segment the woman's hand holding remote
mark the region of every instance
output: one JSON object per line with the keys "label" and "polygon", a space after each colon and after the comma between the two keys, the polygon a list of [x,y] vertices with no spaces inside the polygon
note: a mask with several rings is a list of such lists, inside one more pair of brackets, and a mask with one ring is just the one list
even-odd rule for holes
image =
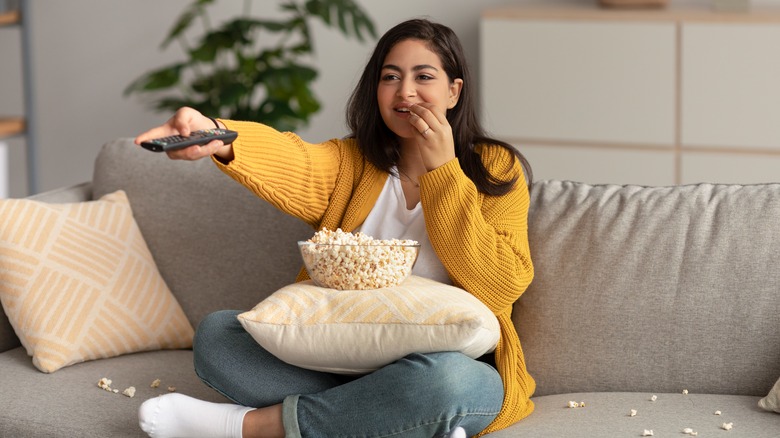
{"label": "woman's hand holding remote", "polygon": [[[182,107],[163,125],[151,129],[141,134],[135,139],[135,143],[139,145],[144,142],[153,139],[175,135],[189,136],[194,131],[218,128],[226,128],[222,125],[215,126],[214,121],[196,110],[188,107]],[[195,145],[180,149],[166,152],[170,159],[196,160],[216,154],[223,162],[230,162],[233,158],[232,145],[226,145],[220,140],[215,140],[201,146]]]}

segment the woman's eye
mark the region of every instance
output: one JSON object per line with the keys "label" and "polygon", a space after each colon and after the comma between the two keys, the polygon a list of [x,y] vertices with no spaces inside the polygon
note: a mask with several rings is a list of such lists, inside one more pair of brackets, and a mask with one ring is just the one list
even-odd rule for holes
{"label": "woman's eye", "polygon": [[426,74],[422,74],[418,76],[418,79],[423,81],[435,79],[431,76]]}
{"label": "woman's eye", "polygon": [[394,74],[387,74],[383,76],[382,76],[381,80],[384,81],[388,81],[397,80],[398,78],[398,76]]}

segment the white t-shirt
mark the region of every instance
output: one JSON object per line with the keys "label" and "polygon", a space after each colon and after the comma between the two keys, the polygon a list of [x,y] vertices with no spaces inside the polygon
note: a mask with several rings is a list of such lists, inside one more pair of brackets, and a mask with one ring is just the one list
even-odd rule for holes
{"label": "white t-shirt", "polygon": [[445,269],[435,253],[426,232],[425,221],[421,204],[419,202],[412,210],[406,209],[406,201],[399,178],[390,175],[372,210],[358,231],[362,232],[376,239],[410,239],[418,241],[421,245],[417,261],[411,274],[448,284],[452,284]]}

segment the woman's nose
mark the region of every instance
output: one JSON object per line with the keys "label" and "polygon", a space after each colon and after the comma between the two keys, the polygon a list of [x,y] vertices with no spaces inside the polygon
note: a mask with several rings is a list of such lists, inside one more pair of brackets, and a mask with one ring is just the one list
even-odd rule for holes
{"label": "woman's nose", "polygon": [[404,80],[400,81],[399,86],[398,94],[402,97],[411,97],[416,96],[416,89],[414,81],[408,80]]}

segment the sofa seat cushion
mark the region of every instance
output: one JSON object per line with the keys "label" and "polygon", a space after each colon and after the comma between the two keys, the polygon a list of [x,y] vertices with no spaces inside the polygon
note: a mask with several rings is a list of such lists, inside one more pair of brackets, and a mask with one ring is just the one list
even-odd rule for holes
{"label": "sofa seat cushion", "polygon": [[[510,438],[528,437],[541,438],[640,437],[645,430],[653,430],[655,437],[691,436],[683,433],[684,428],[692,428],[701,437],[721,436],[763,438],[777,438],[780,427],[780,416],[760,409],[757,404],[760,397],[753,396],[668,393],[658,393],[656,402],[650,401],[652,393],[604,392],[600,393],[578,393],[551,395],[532,398],[537,408],[530,416],[508,428],[489,435],[490,438]],[[585,402],[585,407],[569,408],[568,401]],[[730,434],[721,428],[722,423],[734,423]],[[634,408],[638,413],[633,418],[628,414]],[[715,415],[715,411],[721,411],[721,415]]]}
{"label": "sofa seat cushion", "polygon": [[[0,437],[146,437],[138,426],[137,413],[140,404],[145,400],[168,392],[168,385],[175,386],[177,392],[214,402],[228,402],[226,399],[200,381],[193,370],[191,350],[169,350],[138,353],[77,364],[60,370],[52,374],[43,374],[34,367],[23,348],[19,347],[0,354]],[[113,380],[112,387],[118,389],[119,393],[107,392],[96,385],[103,376]],[[133,398],[122,395],[122,390],[132,385],[137,389]],[[151,384],[156,379],[162,380],[159,388],[151,388]]]}

